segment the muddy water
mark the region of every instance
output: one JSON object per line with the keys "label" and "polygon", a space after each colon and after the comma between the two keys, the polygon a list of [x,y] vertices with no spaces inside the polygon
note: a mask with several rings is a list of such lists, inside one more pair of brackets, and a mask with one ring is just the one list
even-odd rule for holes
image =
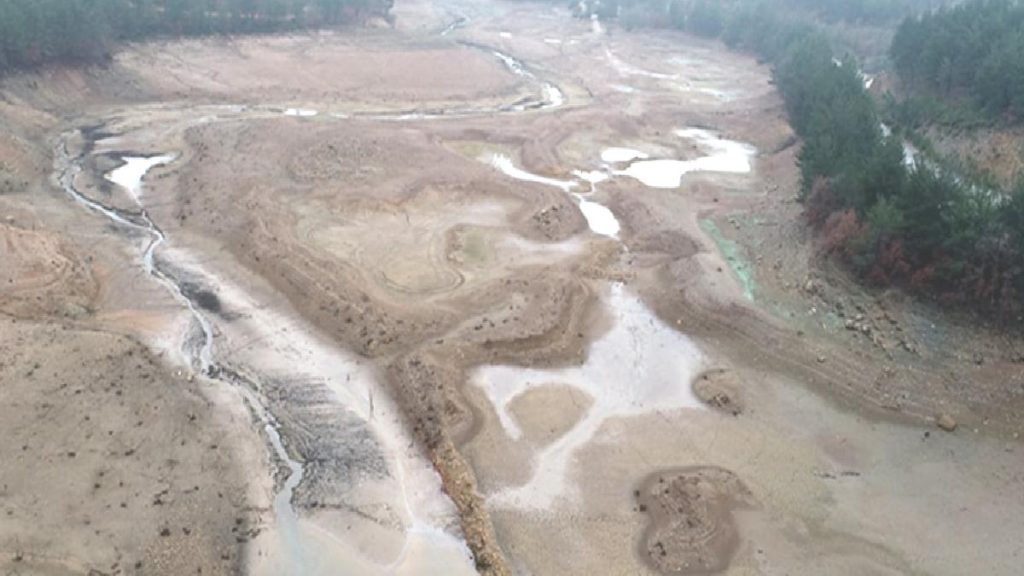
{"label": "muddy water", "polygon": [[[507,155],[495,154],[484,157],[486,161],[504,174],[514,179],[552,186],[572,194],[593,233],[617,239],[621,229],[619,221],[609,208],[589,198],[597,189],[597,185],[615,176],[631,177],[649,187],[672,189],[681,187],[684,175],[696,172],[730,174],[745,174],[751,171],[756,149],[747,144],[725,139],[713,132],[697,128],[686,128],[675,131],[677,136],[693,143],[704,155],[692,160],[653,159],[646,153],[635,149],[620,147],[605,148],[600,155],[603,164],[601,170],[575,170],[571,173],[579,180],[561,180],[532,173],[519,167]],[[589,193],[575,192],[582,183],[589,185]]]}
{"label": "muddy water", "polygon": [[587,199],[581,194],[572,194],[578,201],[581,212],[586,220],[591,231],[597,234],[614,238],[618,238],[621,226],[618,220],[610,209],[605,206],[593,201]]}
{"label": "muddy water", "polygon": [[[170,163],[176,158],[172,155],[160,155],[148,157],[134,157],[130,156],[121,158],[123,165],[115,169],[106,175],[106,179],[126,190],[138,206],[142,208],[142,179],[152,168]],[[145,212],[143,212],[144,223],[152,238],[143,254],[143,265],[146,272],[150,274],[155,274],[154,256],[157,250],[166,240],[164,234],[149,219]],[[203,355],[207,360],[205,367],[209,365],[209,355]],[[205,320],[201,320],[199,324],[203,324]]]}
{"label": "muddy water", "polygon": [[141,205],[142,178],[148,171],[157,166],[169,163],[175,159],[173,155],[161,155],[149,157],[122,157],[124,164],[106,175],[108,180],[120,186],[129,193],[136,203]]}
{"label": "muddy water", "polygon": [[289,108],[284,111],[285,116],[308,118],[314,117],[318,115],[318,110],[295,108]]}
{"label": "muddy water", "polygon": [[[531,72],[526,67],[522,62],[510,55],[494,49],[491,53],[498,58],[513,74],[529,79],[533,81],[540,82],[538,78]],[[556,86],[549,82],[541,82],[541,88],[543,100],[540,108],[554,108],[563,106],[566,100],[563,92]],[[513,111],[522,111],[530,107],[526,105],[513,106]]]}
{"label": "muddy water", "polygon": [[[532,173],[516,166],[508,156],[495,154],[488,157],[491,165],[509,177],[519,180],[541,184],[558,188],[572,195],[577,201],[582,214],[586,220],[591,231],[597,234],[617,238],[621,228],[619,221],[609,208],[587,198],[582,194],[571,191],[579,187],[579,182],[571,180],[561,180],[547,177]],[[597,183],[606,179],[598,172],[582,172],[576,171],[575,175],[590,183],[592,194]]]}
{"label": "muddy water", "polygon": [[[457,519],[454,507],[441,490],[440,478],[404,430],[397,408],[379,387],[371,369],[331,345],[302,322],[273,311],[249,298],[244,290],[198,264],[201,259],[176,249],[161,255],[161,262],[173,265],[175,276],[164,271],[155,261],[156,251],[168,238],[148,216],[142,203],[143,179],[150,168],[173,161],[174,155],[123,158],[125,164],[106,176],[112,182],[125,188],[144,210],[135,218],[89,199],[74,187],[74,178],[81,170],[80,159],[71,159],[62,144],[58,157],[61,185],[74,200],[118,224],[149,233],[151,239],[142,258],[145,270],[165,284],[188,309],[201,336],[198,340],[186,336],[183,348],[185,364],[236,388],[247,401],[255,418],[260,422],[276,460],[287,469],[287,477],[273,499],[275,523],[250,545],[257,550],[251,571],[257,574],[300,574],[313,576],[335,574],[344,565],[346,574],[474,574],[470,552],[457,532]],[[329,393],[324,406],[354,418],[375,441],[374,447],[386,465],[369,488],[354,482],[345,496],[353,508],[386,509],[388,517],[400,519],[377,533],[375,542],[342,536],[338,529],[301,516],[291,502],[306,478],[306,468],[289,447],[288,434],[275,412],[284,406],[267,400],[260,375],[276,372],[301,380],[320,382]],[[215,325],[189,296],[180,275],[188,275],[188,282],[216,286],[221,305],[243,312],[242,321]],[[232,361],[246,361],[227,370],[214,357],[215,332],[219,337],[245,341],[247,354],[232,353]],[[366,463],[348,462],[355,468]]]}
{"label": "muddy water", "polygon": [[[702,354],[688,337],[665,325],[621,283],[606,284],[603,302],[613,321],[612,328],[590,346],[583,365],[551,370],[530,369],[514,366],[487,366],[477,369],[471,380],[486,393],[496,412],[503,431],[510,441],[518,441],[524,433],[511,406],[532,391],[572,388],[586,397],[584,412],[564,433],[532,454],[529,475],[524,483],[501,487],[488,495],[488,504],[496,509],[547,512],[578,503],[579,487],[571,476],[577,454],[598,437],[603,426],[610,421],[633,416],[683,410],[703,410],[703,405],[694,395],[691,383],[703,365]],[[535,174],[516,166],[508,156],[490,156],[490,164],[511,178],[555,187],[575,196],[592,232],[617,239],[621,227],[612,210],[590,199],[600,184],[614,177],[631,177],[653,188],[679,188],[684,175],[693,172],[743,174],[751,172],[754,147],[725,139],[710,131],[694,128],[677,130],[675,135],[691,142],[703,154],[694,160],[651,159],[647,153],[630,148],[612,147],[601,151],[602,167],[597,170],[573,170],[574,180],[561,180]],[[577,192],[583,183],[589,186],[589,192]]]}
{"label": "muddy water", "polygon": [[469,23],[469,19],[464,16],[459,16],[449,24],[441,31],[439,35],[443,37],[447,36],[456,30],[465,26]]}
{"label": "muddy water", "polygon": [[504,432],[513,440],[520,438],[522,430],[510,411],[510,405],[516,398],[533,389],[548,387],[574,387],[590,398],[591,404],[579,421],[555,441],[535,454],[529,479],[525,484],[506,488],[489,495],[489,502],[496,507],[530,510],[549,510],[574,498],[578,490],[569,475],[576,452],[595,439],[604,423],[612,419],[682,409],[701,410],[702,405],[692,392],[691,382],[702,367],[702,354],[687,337],[665,325],[633,294],[621,283],[611,283],[604,299],[607,312],[613,319],[613,327],[590,346],[584,363],[580,366],[551,370],[528,369],[512,366],[489,366],[477,369],[472,381],[484,390],[495,407]]}
{"label": "muddy water", "polygon": [[532,182],[555,187],[567,192],[576,187],[577,182],[569,180],[562,180],[546,177],[532,173],[516,166],[512,159],[505,155],[501,154],[495,154],[490,156],[489,163],[504,174],[510,177],[518,180]]}
{"label": "muddy water", "polygon": [[642,152],[628,148],[612,147],[602,151],[601,156],[602,161],[608,163],[626,163],[640,159],[646,159],[650,156]]}
{"label": "muddy water", "polygon": [[[751,172],[751,160],[756,153],[754,148],[745,144],[724,139],[710,131],[694,128],[689,128],[676,131],[676,135],[695,144],[705,155],[692,160],[658,159],[640,159],[635,161],[625,160],[620,162],[630,162],[627,168],[615,171],[616,175],[631,177],[650,187],[671,189],[680,187],[684,176],[694,172],[705,172],[743,174]],[[610,154],[609,156],[626,158],[627,154]]]}

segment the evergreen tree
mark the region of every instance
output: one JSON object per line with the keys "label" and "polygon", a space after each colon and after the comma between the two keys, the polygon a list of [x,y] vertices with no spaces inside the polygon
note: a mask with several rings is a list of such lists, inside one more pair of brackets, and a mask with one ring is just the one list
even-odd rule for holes
{"label": "evergreen tree", "polygon": [[331,26],[371,15],[387,15],[393,0],[0,0],[0,74],[19,68],[27,68],[50,62],[96,62],[105,57],[117,41],[137,40],[158,35],[196,35],[225,33],[267,32],[305,26]]}

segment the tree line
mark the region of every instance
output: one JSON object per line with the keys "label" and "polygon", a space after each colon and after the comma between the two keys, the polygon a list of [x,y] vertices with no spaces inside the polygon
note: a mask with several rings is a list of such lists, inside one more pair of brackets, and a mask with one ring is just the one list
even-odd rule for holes
{"label": "tree line", "polygon": [[266,32],[335,25],[372,16],[387,16],[394,0],[0,0],[0,74],[53,62],[96,62],[105,58],[116,43],[159,36],[171,36]]}
{"label": "tree line", "polygon": [[891,45],[890,54],[896,70],[902,80],[911,85],[926,88],[947,98],[972,100],[989,113],[1017,121],[1024,117],[1024,4],[1015,0],[982,0],[958,5],[954,7],[907,18],[899,27]]}
{"label": "tree line", "polygon": [[873,24],[894,23],[907,16],[919,13],[923,10],[934,10],[955,2],[955,0],[668,0],[596,0],[580,2],[571,0],[570,9],[577,9],[584,5],[588,13],[595,13],[604,18],[619,18],[626,26],[642,26],[671,27],[709,33],[722,30],[737,11],[747,11],[759,8],[790,19],[811,20],[832,23]]}
{"label": "tree line", "polygon": [[809,223],[817,230],[827,251],[848,265],[860,278],[877,285],[898,285],[945,302],[953,302],[992,314],[1019,314],[1024,308],[1024,182],[1007,194],[982,186],[928,162],[907,162],[903,141],[882,125],[874,98],[869,94],[855,60],[835,52],[828,37],[813,22],[788,14],[769,2],[714,2],[710,0],[673,0],[665,8],[663,3],[649,4],[657,17],[646,21],[724,40],[729,46],[754,52],[773,65],[773,78],[783,98],[791,124],[803,142],[797,158],[801,176],[801,196]]}

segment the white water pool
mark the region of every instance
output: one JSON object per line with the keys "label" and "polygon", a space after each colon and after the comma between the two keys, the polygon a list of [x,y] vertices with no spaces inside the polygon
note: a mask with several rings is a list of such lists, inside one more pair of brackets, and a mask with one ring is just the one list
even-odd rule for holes
{"label": "white water pool", "polygon": [[488,496],[494,506],[531,510],[548,510],[561,499],[572,498],[575,488],[570,479],[575,452],[594,439],[608,419],[681,409],[704,410],[703,406],[693,393],[691,383],[703,366],[702,354],[690,339],[661,322],[640,299],[618,282],[607,287],[606,307],[614,320],[613,328],[590,345],[583,365],[557,369],[533,369],[514,366],[488,366],[478,369],[471,380],[484,391],[494,406],[503,429],[510,439],[520,439],[522,431],[509,409],[510,403],[518,396],[531,389],[546,386],[572,386],[587,394],[593,400],[590,408],[570,430],[535,455],[529,480],[525,484],[504,489]]}

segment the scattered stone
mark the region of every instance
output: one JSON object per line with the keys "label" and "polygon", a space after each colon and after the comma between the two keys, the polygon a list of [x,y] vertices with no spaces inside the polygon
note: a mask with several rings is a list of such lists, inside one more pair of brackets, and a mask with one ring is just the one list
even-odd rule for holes
{"label": "scattered stone", "polygon": [[947,432],[951,432],[955,431],[958,425],[956,421],[952,416],[947,413],[942,413],[936,421],[937,426],[941,429]]}

